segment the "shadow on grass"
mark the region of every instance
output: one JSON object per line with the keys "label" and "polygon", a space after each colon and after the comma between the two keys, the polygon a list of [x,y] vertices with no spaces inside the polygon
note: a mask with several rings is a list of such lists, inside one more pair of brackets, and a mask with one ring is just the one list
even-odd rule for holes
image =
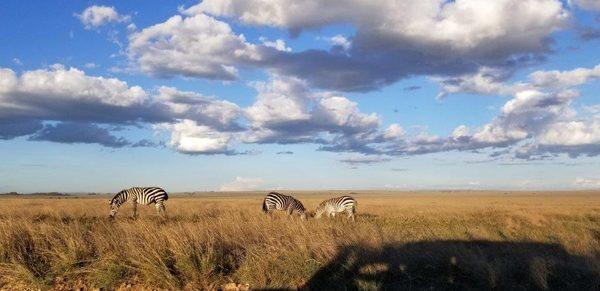
{"label": "shadow on grass", "polygon": [[385,246],[373,249],[362,246],[347,246],[342,248],[334,259],[315,273],[305,286],[309,290],[421,290],[425,289],[442,290],[532,290],[598,290],[600,286],[598,263],[596,259],[573,256],[567,253],[560,245],[522,242],[458,241],[425,241],[413,243]]}

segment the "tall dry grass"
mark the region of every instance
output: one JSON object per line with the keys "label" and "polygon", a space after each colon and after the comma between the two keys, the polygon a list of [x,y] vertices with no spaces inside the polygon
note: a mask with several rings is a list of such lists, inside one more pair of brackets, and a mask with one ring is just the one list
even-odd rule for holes
{"label": "tall dry grass", "polygon": [[[410,286],[416,289],[427,288],[574,289],[600,287],[600,193],[587,192],[567,193],[479,193],[475,192],[413,193],[366,192],[353,194],[359,204],[357,223],[351,223],[340,217],[334,220],[304,221],[279,215],[270,220],[260,210],[262,197],[256,194],[173,196],[166,203],[168,219],[163,221],[157,217],[154,207],[140,207],[140,218],[132,220],[130,206],[125,206],[113,221],[107,219],[108,207],[106,198],[86,197],[61,199],[41,198],[5,198],[0,200],[0,287],[7,289],[72,289],[77,287],[118,288],[127,286],[172,289],[216,289],[229,282],[249,284],[251,288],[368,289],[385,289]],[[312,210],[321,200],[334,194],[303,192],[296,195]]]}

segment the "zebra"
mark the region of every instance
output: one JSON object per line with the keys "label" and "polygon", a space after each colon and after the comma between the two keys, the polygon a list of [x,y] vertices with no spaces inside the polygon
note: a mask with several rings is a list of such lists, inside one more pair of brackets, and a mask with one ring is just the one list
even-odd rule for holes
{"label": "zebra", "polygon": [[301,202],[293,197],[275,192],[270,192],[265,198],[263,202],[262,208],[263,212],[268,213],[272,210],[276,210],[285,211],[290,215],[295,213],[299,214],[301,219],[306,219],[307,217],[305,208]]}
{"label": "zebra", "polygon": [[164,201],[168,200],[168,194],[162,188],[156,187],[133,187],[131,188],[122,190],[118,193],[109,201],[110,209],[109,217],[114,218],[117,213],[120,206],[127,202],[131,202],[133,206],[133,218],[137,217],[137,204],[148,205],[154,203],[159,215],[164,217],[165,208]]}
{"label": "zebra", "polygon": [[357,202],[354,198],[345,195],[343,196],[337,197],[326,200],[320,203],[316,209],[314,215],[314,219],[319,219],[324,213],[330,217],[335,217],[335,213],[347,212],[348,218],[355,222],[355,217]]}

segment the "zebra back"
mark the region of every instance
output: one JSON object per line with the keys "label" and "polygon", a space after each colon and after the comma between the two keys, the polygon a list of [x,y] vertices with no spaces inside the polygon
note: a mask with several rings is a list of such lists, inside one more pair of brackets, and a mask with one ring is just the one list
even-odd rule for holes
{"label": "zebra back", "polygon": [[267,213],[270,209],[274,208],[278,210],[283,210],[292,209],[301,213],[304,213],[306,210],[304,206],[300,201],[295,198],[291,196],[282,194],[277,192],[270,192],[265,198],[263,202],[263,211]]}
{"label": "zebra back", "polygon": [[167,192],[163,189],[158,187],[134,187],[122,190],[118,193],[111,199],[110,204],[115,204],[117,207],[128,201],[135,198],[139,204],[146,205],[154,203],[162,202],[168,200],[168,196]]}
{"label": "zebra back", "polygon": [[323,211],[326,207],[331,206],[337,209],[341,209],[356,208],[357,203],[355,199],[351,196],[343,195],[343,196],[331,198],[324,201],[320,203],[318,207],[316,208],[315,212]]}

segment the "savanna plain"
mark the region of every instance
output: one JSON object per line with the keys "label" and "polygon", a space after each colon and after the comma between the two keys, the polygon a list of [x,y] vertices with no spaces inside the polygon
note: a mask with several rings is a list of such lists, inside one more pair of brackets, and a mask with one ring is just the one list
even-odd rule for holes
{"label": "savanna plain", "polygon": [[[303,220],[280,213],[270,217],[261,212],[261,205],[265,192],[206,193],[173,193],[166,203],[167,219],[160,219],[153,206],[140,206],[138,219],[131,218],[131,205],[124,205],[114,221],[108,219],[108,195],[51,196],[5,195],[0,200],[0,288],[5,290],[44,289],[70,290],[77,289],[241,289],[368,290],[479,289],[521,290],[525,289],[600,290],[600,191],[546,192],[448,191],[389,192],[385,191],[357,191],[349,194],[358,201],[356,222],[347,221],[342,213],[333,219]],[[323,199],[349,193],[345,191],[282,191],[301,200],[310,211]]]}

